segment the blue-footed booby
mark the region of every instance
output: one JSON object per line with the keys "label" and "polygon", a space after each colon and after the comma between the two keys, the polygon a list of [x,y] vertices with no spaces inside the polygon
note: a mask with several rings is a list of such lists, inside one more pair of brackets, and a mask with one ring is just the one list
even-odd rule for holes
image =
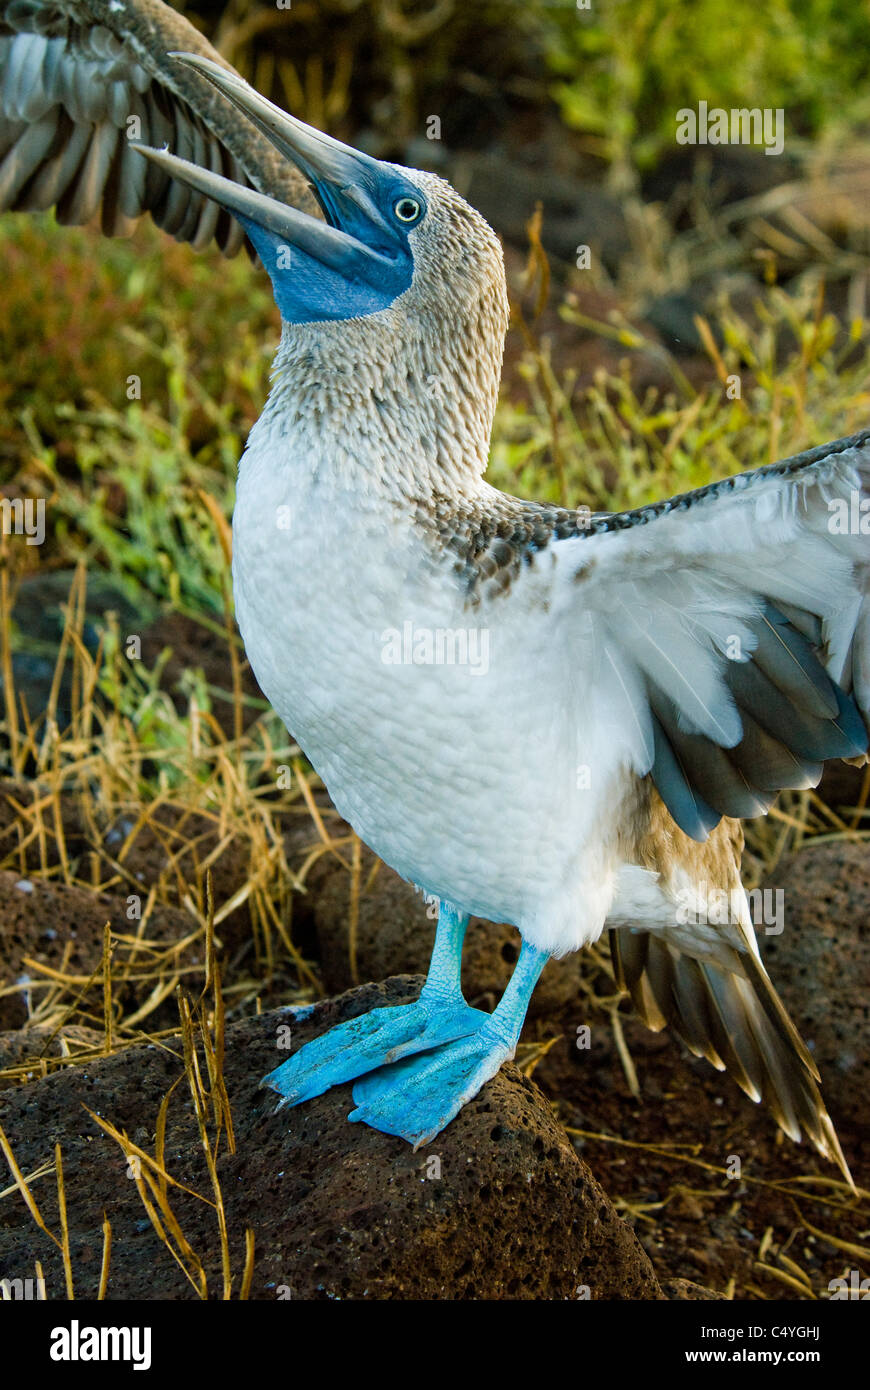
{"label": "blue-footed booby", "polygon": [[[56,128],[96,161],[81,131],[99,83],[125,82],[123,63],[139,62],[160,111],[185,101],[222,152],[209,159],[190,138],[181,150],[124,147],[114,187],[138,187],[140,198],[116,201],[131,216],[156,204],[140,191],[160,187],[163,225],[188,236],[219,208],[244,229],[269,274],[283,322],[270,394],[240,463],[234,527],[233,579],[238,622],[256,678],[352,826],[377,855],[441,904],[430,972],[418,1000],[338,1025],[288,1058],[264,1080],[290,1106],[353,1082],[353,1119],[418,1145],[431,1141],[515,1052],[531,993],[546,962],[609,934],[616,975],[651,1028],[672,1027],[694,1053],[729,1073],[797,1141],[805,1133],[822,1154],[846,1167],[812,1061],[765,972],[741,876],[742,818],[763,815],[780,789],[814,787],[828,758],[867,759],[870,674],[867,538],[842,518],[859,514],[870,489],[870,431],[630,512],[589,515],[502,494],[484,478],[509,310],[500,242],[488,225],[441,177],[373,159],[285,114],[196,44],[150,68],[119,24],[134,8],[127,0],[78,6],[14,0],[5,7],[17,24],[2,85],[6,110],[21,113],[25,85],[54,94]],[[512,980],[491,1015],[466,1004],[459,979],[464,933],[471,914],[516,925],[523,942]],[[90,40],[81,27],[50,56],[29,46],[55,32],[38,18],[97,10],[113,69],[81,65]],[[14,206],[47,206],[65,156],[61,136],[17,168]],[[218,92],[246,131],[310,184],[322,216],[298,210],[281,182],[297,176],[245,156],[246,142],[204,98]],[[182,187],[191,201],[182,227],[164,214]],[[229,146],[246,179],[224,161]]]}

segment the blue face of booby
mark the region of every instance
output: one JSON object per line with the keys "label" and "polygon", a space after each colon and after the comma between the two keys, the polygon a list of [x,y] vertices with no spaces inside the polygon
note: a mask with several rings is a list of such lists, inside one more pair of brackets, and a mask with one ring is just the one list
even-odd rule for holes
{"label": "blue face of booby", "polygon": [[207,59],[188,54],[174,55],[209,79],[309,179],[326,221],[320,220],[163,151],[140,149],[174,175],[226,206],[244,226],[271,278],[276,301],[283,319],[290,324],[343,320],[372,314],[388,307],[411,285],[415,266],[409,234],[426,218],[427,207],[424,193],[399,169],[361,153],[286,114],[235,75]]}
{"label": "blue face of booby", "polygon": [[248,217],[239,216],[272,281],[276,302],[285,322],[296,324],[365,316],[386,308],[412,284],[414,262],[408,234],[426,216],[426,201],[420,189],[385,165],[339,146],[331,159],[332,171],[341,163],[346,171],[339,186],[314,173],[313,162],[297,160],[309,178],[329,226],[344,233],[347,240],[311,251],[282,237]]}

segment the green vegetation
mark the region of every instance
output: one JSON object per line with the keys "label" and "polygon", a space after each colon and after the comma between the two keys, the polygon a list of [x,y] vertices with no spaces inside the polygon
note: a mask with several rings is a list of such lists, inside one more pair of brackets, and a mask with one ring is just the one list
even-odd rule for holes
{"label": "green vegetation", "polygon": [[49,219],[13,217],[0,224],[0,254],[6,267],[5,300],[10,309],[0,319],[0,355],[5,363],[0,397],[0,447],[6,460],[0,475],[26,491],[49,492],[54,533],[44,553],[50,564],[85,558],[111,573],[133,599],[142,587],[157,599],[222,612],[226,562],[207,498],[229,517],[237,463],[268,388],[268,372],[279,323],[265,277],[242,256],[227,264],[217,255],[198,257],[143,225],[132,241],[99,241],[87,232],[58,227]]}
{"label": "green vegetation", "polygon": [[445,110],[444,98],[477,93],[484,113],[498,108],[497,93],[507,91],[522,101],[555,102],[566,126],[581,135],[585,151],[625,174],[654,165],[673,145],[675,112],[704,100],[712,106],[784,108],[788,137],[833,138],[870,119],[870,12],[866,5],[835,0],[736,0],[724,7],[719,0],[589,0],[587,9],[577,0],[487,0],[471,7],[440,0],[398,4],[395,0],[327,0],[282,11],[250,0],[226,0],[223,16],[215,31],[212,6],[192,2],[187,13],[198,14],[227,57],[260,87],[315,123],[356,122],[404,139],[421,132],[427,112]]}
{"label": "green vegetation", "polygon": [[[714,372],[705,386],[692,386],[678,360],[615,313],[610,322],[596,323],[578,311],[576,296],[569,294],[561,309],[562,318],[584,330],[593,329],[626,350],[617,371],[598,368],[592,385],[578,393],[573,370],[554,371],[546,346],[538,343],[525,353],[524,366],[529,395],[527,402],[504,400],[497,417],[491,467],[492,482],[506,490],[594,510],[622,510],[701,486],[715,478],[767,463],[860,428],[866,419],[870,373],[870,339],[866,325],[857,321],[847,331],[833,314],[825,313],[821,294],[808,283],[794,296],[774,286],[760,288],[751,315],[742,314],[724,301],[715,325],[724,343],[720,351],[708,324],[700,323]],[[666,391],[640,390],[634,383],[633,360],[645,356],[664,366],[672,380]]]}
{"label": "green vegetation", "polygon": [[646,168],[673,147],[675,112],[704,100],[711,106],[784,108],[788,133],[813,138],[850,128],[870,117],[870,13],[865,6],[842,4],[834,0],[774,0],[760,8],[754,0],[734,0],[725,7],[716,0],[699,0],[683,5],[667,0],[614,0],[582,10],[571,0],[533,6],[541,25],[548,62],[558,79],[551,89],[567,125],[587,136],[587,148],[610,162]]}

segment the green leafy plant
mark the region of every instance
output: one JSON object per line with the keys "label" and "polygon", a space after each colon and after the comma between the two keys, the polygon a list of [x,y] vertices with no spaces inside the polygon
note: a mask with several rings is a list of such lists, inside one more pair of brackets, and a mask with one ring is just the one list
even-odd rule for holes
{"label": "green leafy plant", "polygon": [[735,0],[725,9],[715,0],[696,0],[690,5],[674,5],[671,0],[615,0],[583,10],[571,0],[561,0],[537,9],[547,60],[556,80],[551,88],[566,124],[585,135],[587,149],[615,166],[640,169],[652,165],[674,142],[676,112],[704,100],[711,106],[784,108],[788,132],[807,136],[867,118],[870,107],[865,91],[870,68],[870,14],[864,6],[845,6],[834,0],[774,0],[761,9],[751,0]]}

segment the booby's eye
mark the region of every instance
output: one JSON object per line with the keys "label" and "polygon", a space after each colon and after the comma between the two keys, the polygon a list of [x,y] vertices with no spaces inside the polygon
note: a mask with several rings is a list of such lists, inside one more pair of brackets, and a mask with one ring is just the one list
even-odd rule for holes
{"label": "booby's eye", "polygon": [[406,224],[414,223],[420,218],[422,211],[422,204],[416,199],[409,196],[402,196],[394,205],[394,214],[400,221]]}

